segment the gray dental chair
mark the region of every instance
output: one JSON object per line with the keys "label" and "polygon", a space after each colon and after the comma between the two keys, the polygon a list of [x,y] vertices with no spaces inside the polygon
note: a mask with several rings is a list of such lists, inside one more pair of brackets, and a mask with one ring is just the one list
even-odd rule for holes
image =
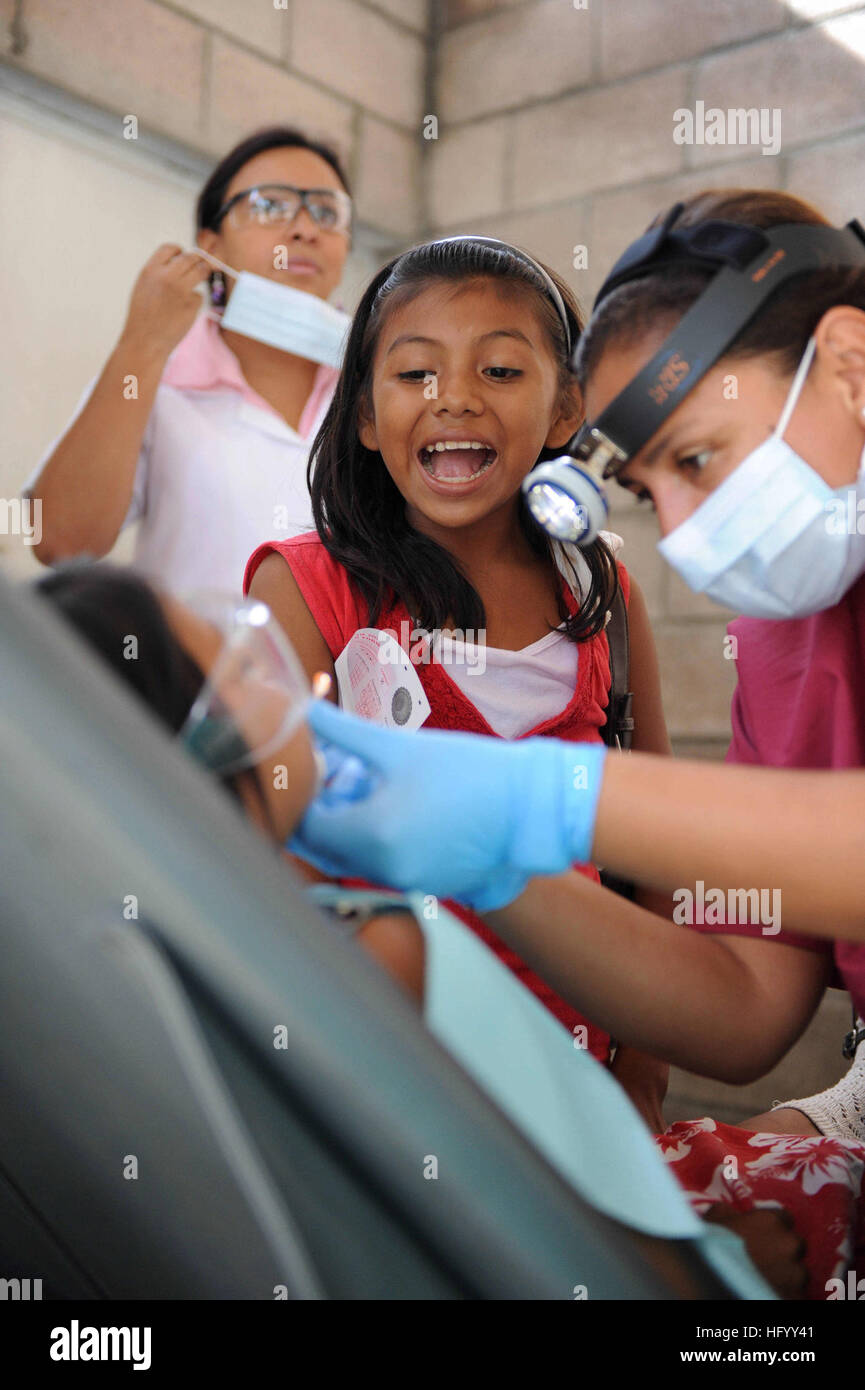
{"label": "gray dental chair", "polygon": [[[35,594],[0,583],[0,1275],[43,1280],[43,1297],[62,1299],[571,1299],[575,1285],[587,1285],[592,1299],[724,1298],[728,1294],[691,1244],[641,1237],[587,1207],[424,1029],[421,1018],[357,948],[305,903],[290,872],[242,819],[237,808],[94,659]],[[438,1178],[424,1177],[430,1155],[437,1157]]]}

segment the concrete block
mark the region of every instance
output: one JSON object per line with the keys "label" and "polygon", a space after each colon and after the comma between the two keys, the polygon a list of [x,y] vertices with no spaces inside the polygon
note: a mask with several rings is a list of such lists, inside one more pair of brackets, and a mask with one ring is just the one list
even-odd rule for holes
{"label": "concrete block", "polygon": [[672,112],[685,102],[686,70],[676,69],[568,97],[524,111],[515,116],[512,185],[522,205],[531,207],[584,196],[591,191],[615,187],[654,176],[672,175],[682,168],[682,151],[672,140]]}
{"label": "concrete block", "polygon": [[484,16],[493,14],[506,7],[522,3],[522,0],[442,0],[443,21],[443,27],[448,28]]}
{"label": "concrete block", "polygon": [[[706,108],[780,110],[780,148],[783,155],[801,144],[844,133],[862,124],[863,67],[865,60],[865,10],[793,31],[704,60],[697,69],[693,97],[704,102]],[[697,144],[686,147],[690,162],[699,166],[726,158],[740,159],[754,146]],[[775,162],[772,156],[766,156],[766,165]]]}
{"label": "concrete block", "polygon": [[398,236],[412,238],[419,234],[421,211],[420,137],[408,132],[400,131],[372,116],[364,115],[361,123],[355,185],[358,216],[364,221]]}
{"label": "concrete block", "polygon": [[238,5],[238,0],[175,0],[174,8],[184,11],[207,28],[216,29],[241,40],[247,45],[257,49],[273,61],[279,61],[287,29],[290,25],[293,0],[288,0],[287,8],[276,8],[271,0],[253,0]]}
{"label": "concrete block", "polygon": [[671,735],[677,737],[705,737],[730,739],[730,705],[736,682],[735,663],[724,658],[723,651],[725,624],[722,618],[714,621],[667,621],[656,623],[654,630],[661,673],[664,709]]}
{"label": "concrete block", "polygon": [[197,146],[202,143],[201,112],[205,36],[200,26],[149,0],[127,0],[121,5],[106,6],[101,0],[29,0],[22,21],[27,45],[17,60],[19,66],[121,115],[137,115],[140,124]]}
{"label": "concrete block", "polygon": [[19,8],[13,0],[0,0],[0,53],[5,58],[15,61],[15,56],[12,51],[16,43],[15,22],[16,12]]}
{"label": "concrete block", "polygon": [[408,127],[419,128],[422,115],[426,54],[423,40],[355,0],[328,0],[327,4],[297,4],[293,15],[291,57],[293,68],[302,76],[311,78],[381,116]]}
{"label": "concrete block", "polygon": [[427,167],[429,213],[434,226],[460,225],[468,226],[475,217],[498,213],[503,209],[505,166],[509,125],[507,118],[495,118],[484,122],[473,122],[452,132],[445,131],[438,139],[429,143]]}
{"label": "concrete block", "polygon": [[821,144],[792,155],[787,162],[786,190],[814,204],[824,215],[837,224],[845,223],[855,216],[862,217],[862,191],[865,186],[865,135],[859,135]]}
{"label": "concrete block", "polygon": [[601,73],[605,80],[699,56],[718,46],[740,43],[762,33],[783,29],[787,21],[786,9],[775,0],[714,0],[708,4],[695,4],[693,0],[617,0],[600,6]]}
{"label": "concrete block", "polygon": [[729,744],[729,737],[706,737],[699,739],[684,736],[671,738],[673,754],[676,758],[690,760],[724,762]]}
{"label": "concrete block", "polygon": [[378,8],[407,26],[421,33],[427,33],[430,27],[429,0],[373,0]]}
{"label": "concrete block", "polygon": [[650,618],[654,621],[663,616],[666,573],[667,567],[657,551],[658,529],[654,515],[645,507],[637,507],[632,510],[613,511],[606,529],[622,536],[624,544],[619,557],[642,590],[645,598]]}
{"label": "concrete block", "polygon": [[519,108],[528,102],[545,99],[585,84],[590,79],[592,60],[591,11],[576,10],[562,0],[541,0],[537,3],[502,10],[443,35],[437,65],[439,113],[442,123],[471,120],[498,110]]}
{"label": "concrete block", "polygon": [[688,619],[699,618],[722,624],[732,621],[738,615],[733,611],[719,605],[705,595],[694,593],[679,575],[663,561],[666,575],[664,601],[664,609],[666,616],[672,619],[684,618]]}
{"label": "concrete block", "polygon": [[217,156],[257,128],[278,123],[296,124],[308,134],[321,136],[336,146],[343,157],[350,153],[352,144],[352,108],[348,103],[252,55],[222,37],[214,37],[212,45],[209,112],[206,141],[208,147]]}
{"label": "concrete block", "polygon": [[333,302],[346,311],[353,314],[362,295],[370,281],[392,253],[396,254],[405,247],[402,243],[385,249],[371,242],[364,234],[364,228],[355,241],[347,261],[339,290],[333,295]]}

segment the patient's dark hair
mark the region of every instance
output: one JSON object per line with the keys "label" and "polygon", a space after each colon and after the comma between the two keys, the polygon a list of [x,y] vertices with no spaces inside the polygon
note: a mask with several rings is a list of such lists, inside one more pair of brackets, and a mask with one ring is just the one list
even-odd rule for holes
{"label": "patient's dark hair", "polygon": [[[60,615],[173,734],[179,733],[204,682],[204,673],[175,636],[154,590],[140,577],[112,565],[75,563],[53,571],[36,582],[35,590],[51,603]],[[267,809],[253,769],[217,778],[241,805],[241,786],[252,787],[259,802]],[[126,659],[124,652],[130,636],[137,637],[138,659]]]}
{"label": "patient's dark hair", "polygon": [[[308,476],[316,528],[325,547],[354,579],[367,603],[369,624],[375,627],[383,611],[399,598],[423,628],[438,629],[450,621],[459,629],[485,628],[485,614],[480,596],[448,549],[408,524],[405,501],[377,451],[367,450],[358,437],[359,419],[371,410],[373,363],[381,331],[390,313],[436,285],[449,286],[456,292],[474,283],[489,283],[502,295],[521,296],[538,314],[557,365],[561,404],[580,402],[563,326],[543,275],[509,246],[496,247],[466,238],[421,244],[389,262],[372,280],[360,300],[349,332],[341,374],[332,402],[311,448]],[[590,584],[578,611],[570,619],[562,607],[565,629],[571,640],[582,641],[601,631],[619,582],[615,561],[603,540],[597,540],[582,551],[590,572]],[[532,520],[522,495],[517,500],[519,521],[533,550],[553,562],[552,540]],[[567,284],[547,269],[564,302],[572,344],[578,340],[582,325],[580,310]],[[555,457],[562,449],[543,449],[537,461]]]}
{"label": "patient's dark hair", "polygon": [[[865,310],[865,269],[837,267],[803,272],[779,286],[753,320],[745,326],[724,354],[732,358],[773,357],[780,375],[792,376],[818,323],[829,307],[847,304]],[[576,369],[582,387],[594,373],[604,352],[611,346],[624,349],[657,332],[667,335],[713,279],[712,272],[695,267],[671,265],[623,284],[604,299],[588,323],[577,350]],[[812,205],[796,197],[773,190],[728,189],[701,192],[687,200],[673,227],[692,227],[709,220],[722,220],[766,230],[786,223],[825,226],[828,220]],[[660,213],[650,226],[659,226],[666,214]]]}

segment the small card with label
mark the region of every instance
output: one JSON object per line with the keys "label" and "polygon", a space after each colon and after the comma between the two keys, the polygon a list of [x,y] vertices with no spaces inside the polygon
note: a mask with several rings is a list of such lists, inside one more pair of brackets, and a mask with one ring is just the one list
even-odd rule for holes
{"label": "small card with label", "polygon": [[419,728],[431,714],[431,708],[415,668],[407,653],[390,633],[373,628],[361,628],[354,634],[335,662],[341,708],[385,727],[411,729]]}

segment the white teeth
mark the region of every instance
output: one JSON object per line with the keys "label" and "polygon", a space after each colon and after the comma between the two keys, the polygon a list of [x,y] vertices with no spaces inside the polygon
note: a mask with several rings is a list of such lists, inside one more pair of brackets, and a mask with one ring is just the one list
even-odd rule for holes
{"label": "white teeth", "polygon": [[479,463],[472,476],[476,477],[485,472],[491,467],[497,456],[496,451],[490,446],[475,440],[449,441],[438,441],[422,448],[419,455],[421,464],[433,477],[437,477],[434,455],[445,451],[468,450],[483,452],[487,457]]}
{"label": "white teeth", "polygon": [[456,450],[473,449],[480,450],[485,449],[489,446],[476,441],[440,441],[427,447],[428,452],[442,452],[448,450]]}

